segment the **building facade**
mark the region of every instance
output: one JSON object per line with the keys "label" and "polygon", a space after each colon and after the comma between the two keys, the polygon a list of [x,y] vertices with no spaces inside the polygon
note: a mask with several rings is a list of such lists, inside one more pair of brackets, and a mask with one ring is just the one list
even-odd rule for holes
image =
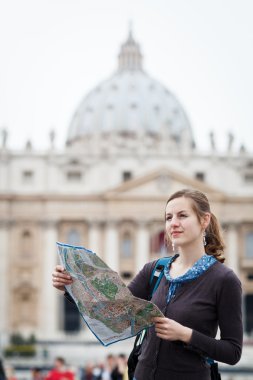
{"label": "building facade", "polygon": [[226,243],[226,262],[240,277],[243,288],[245,332],[249,337],[253,330],[253,155],[242,148],[236,152],[233,147],[233,136],[229,137],[226,152],[221,153],[216,149],[214,136],[210,135],[210,151],[202,152],[195,146],[192,128],[183,108],[173,94],[143,70],[141,50],[130,33],[126,42],[122,45],[118,59],[118,68],[112,76],[87,94],[77,109],[69,128],[65,147],[60,151],[54,148],[54,138],[52,134],[49,150],[41,152],[34,151],[29,143],[23,151],[15,151],[8,147],[6,135],[3,136],[0,152],[0,250],[1,254],[0,271],[0,333],[9,335],[15,332],[33,333],[41,340],[65,340],[73,336],[78,340],[94,340],[88,329],[81,323],[78,313],[51,285],[51,273],[57,261],[56,241],[85,246],[94,251],[112,268],[119,272],[127,283],[145,263],[167,253],[164,243],[164,208],[168,196],[175,191],[184,188],[195,188],[205,192],[210,200],[213,212],[221,222]]}

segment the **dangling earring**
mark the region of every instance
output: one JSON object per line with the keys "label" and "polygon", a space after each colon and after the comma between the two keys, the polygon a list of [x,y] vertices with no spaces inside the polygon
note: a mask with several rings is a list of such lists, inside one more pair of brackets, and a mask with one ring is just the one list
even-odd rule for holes
{"label": "dangling earring", "polygon": [[203,234],[203,244],[205,247],[207,243],[206,240],[206,231],[204,231]]}

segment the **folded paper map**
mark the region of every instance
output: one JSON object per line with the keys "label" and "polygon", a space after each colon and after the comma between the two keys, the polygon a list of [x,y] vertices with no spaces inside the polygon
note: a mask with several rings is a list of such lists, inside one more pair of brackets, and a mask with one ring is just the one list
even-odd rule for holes
{"label": "folded paper map", "polygon": [[71,296],[76,304],[82,317],[92,332],[101,343],[105,346],[132,337],[142,330],[153,325],[152,318],[156,316],[163,316],[162,312],[151,302],[134,297],[117,273],[107,266],[97,254],[83,247],[57,243],[59,253],[61,262],[67,272],[69,272],[73,279],[73,284],[66,286],[67,291]]}

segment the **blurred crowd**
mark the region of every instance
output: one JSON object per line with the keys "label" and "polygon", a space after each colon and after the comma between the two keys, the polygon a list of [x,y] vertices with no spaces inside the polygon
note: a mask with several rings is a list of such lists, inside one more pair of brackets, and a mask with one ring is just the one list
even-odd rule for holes
{"label": "blurred crowd", "polygon": [[[82,367],[75,369],[68,365],[63,357],[58,357],[55,359],[53,369],[46,371],[45,369],[36,367],[31,369],[31,372],[28,380],[128,380],[127,369],[127,358],[125,354],[114,355],[109,353],[103,362],[98,362],[96,361],[87,363]],[[0,380],[20,380],[15,375],[14,369],[10,367],[4,367],[0,360]]]}

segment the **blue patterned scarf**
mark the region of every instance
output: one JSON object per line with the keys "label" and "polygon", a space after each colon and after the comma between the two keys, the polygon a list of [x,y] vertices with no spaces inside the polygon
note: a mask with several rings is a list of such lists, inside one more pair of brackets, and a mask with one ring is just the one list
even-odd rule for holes
{"label": "blue patterned scarf", "polygon": [[197,261],[194,264],[184,275],[174,278],[173,279],[170,275],[170,269],[172,262],[179,256],[178,254],[172,257],[171,257],[164,271],[164,274],[166,278],[169,282],[170,284],[167,299],[167,303],[169,303],[170,302],[172,298],[174,298],[176,291],[181,285],[183,283],[191,281],[199,277],[200,276],[215,263],[217,262],[217,260],[214,256],[205,254]]}

